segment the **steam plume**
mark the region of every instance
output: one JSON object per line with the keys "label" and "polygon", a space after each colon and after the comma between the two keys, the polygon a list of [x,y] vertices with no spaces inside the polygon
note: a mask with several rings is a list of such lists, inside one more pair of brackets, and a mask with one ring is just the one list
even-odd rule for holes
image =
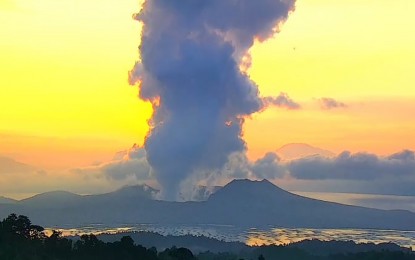
{"label": "steam plume", "polygon": [[242,137],[242,127],[245,117],[260,110],[264,104],[259,95],[257,86],[240,68],[244,60],[249,60],[248,51],[256,39],[262,41],[277,33],[278,25],[286,19],[290,11],[294,9],[294,0],[147,0],[135,18],[144,24],[140,45],[141,61],[137,62],[130,73],[130,84],[140,86],[140,99],[152,102],[154,113],[150,122],[150,129],[145,142],[147,158],[162,188],[165,198],[175,199],[181,182],[195,172],[217,169],[223,166],[231,153],[245,151],[245,143]]}

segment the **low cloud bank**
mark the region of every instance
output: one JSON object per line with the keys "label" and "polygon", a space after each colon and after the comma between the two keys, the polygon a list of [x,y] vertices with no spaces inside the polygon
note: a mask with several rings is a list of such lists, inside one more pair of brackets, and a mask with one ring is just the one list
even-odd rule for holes
{"label": "low cloud bank", "polygon": [[[334,157],[312,156],[283,162],[276,153],[270,152],[255,161],[249,160],[244,153],[234,153],[229,156],[228,161],[221,169],[201,171],[181,182],[180,188],[182,200],[199,200],[202,195],[206,197],[220,186],[224,185],[232,179],[268,179],[286,189],[301,191],[365,193],[393,195],[415,195],[415,152],[410,150],[405,150],[386,156],[380,156],[369,153],[352,153],[345,151]],[[0,189],[3,193],[2,195],[13,193],[36,193],[54,190],[66,190],[79,193],[101,193],[111,191],[126,185],[146,184],[158,189],[160,187],[146,158],[146,152],[142,147],[134,146],[128,150],[117,153],[111,161],[98,165],[58,172],[48,172],[37,170],[33,167],[8,159],[0,160],[5,165],[0,165],[0,167],[13,162],[14,167],[9,167],[9,172],[0,171]]]}
{"label": "low cloud bank", "polygon": [[316,157],[299,159],[291,162],[288,166],[291,176],[297,179],[316,180],[336,179],[343,180],[373,180],[385,178],[397,178],[412,177],[415,181],[415,157],[413,151],[405,150],[386,157],[380,157],[374,154],[364,153],[360,153],[352,154],[347,151],[340,153],[336,158],[330,158]]}

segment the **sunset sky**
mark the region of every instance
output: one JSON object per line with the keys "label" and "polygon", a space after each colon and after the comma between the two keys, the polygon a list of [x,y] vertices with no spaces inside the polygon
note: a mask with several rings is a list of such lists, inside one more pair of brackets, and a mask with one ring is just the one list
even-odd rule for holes
{"label": "sunset sky", "polygon": [[[141,28],[139,22],[133,20],[131,15],[140,9],[140,2],[136,0],[117,1],[113,0],[0,0],[0,156],[37,168],[35,175],[25,178],[27,182],[13,187],[13,174],[0,170],[0,195],[20,196],[48,190],[74,187],[74,191],[88,193],[88,184],[79,184],[79,179],[68,177],[75,169],[93,167],[111,161],[117,152],[127,150],[135,144],[141,145],[148,130],[147,122],[152,112],[151,105],[138,99],[138,89],[128,84],[128,74],[137,59]],[[252,66],[247,72],[258,85],[262,96],[278,96],[282,91],[302,107],[294,110],[272,107],[245,120],[244,137],[248,147],[248,158],[255,160],[287,143],[305,143],[337,153],[345,151],[371,153],[384,156],[406,149],[415,150],[415,72],[415,1],[355,0],[343,1],[321,0],[297,0],[296,8],[274,38],[265,42],[257,42],[251,50]],[[93,190],[109,190],[121,184],[102,179],[96,182]],[[324,108],[323,98],[334,102]],[[67,183],[61,186],[60,180]]]}

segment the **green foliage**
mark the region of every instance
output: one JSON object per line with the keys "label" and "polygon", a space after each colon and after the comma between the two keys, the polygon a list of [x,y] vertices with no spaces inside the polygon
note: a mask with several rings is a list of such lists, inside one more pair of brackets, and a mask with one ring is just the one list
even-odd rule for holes
{"label": "green foliage", "polygon": [[31,224],[31,221],[25,216],[18,216],[15,214],[11,214],[7,218],[0,222],[0,260],[35,260],[39,259],[46,260],[72,260],[95,259],[110,260],[115,259],[126,260],[139,259],[158,260],[156,248],[147,249],[139,245],[135,245],[131,237],[123,237],[120,241],[112,243],[105,243],[100,240],[94,235],[82,235],[78,241],[73,244],[72,240],[62,237],[62,233],[54,230],[49,237],[45,235],[44,228]]}

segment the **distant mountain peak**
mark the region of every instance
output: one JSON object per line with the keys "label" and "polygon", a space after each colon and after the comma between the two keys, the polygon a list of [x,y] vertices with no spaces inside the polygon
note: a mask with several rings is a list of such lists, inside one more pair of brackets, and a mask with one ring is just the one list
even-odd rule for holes
{"label": "distant mountain peak", "polygon": [[77,194],[66,191],[49,191],[51,192],[47,192],[35,195],[29,198],[19,201],[19,203],[27,205],[43,206],[48,205],[63,205],[75,201],[79,200],[82,196]]}
{"label": "distant mountain peak", "polygon": [[276,187],[278,186],[276,186],[268,180],[266,179],[259,180],[241,179],[234,179],[226,185],[224,187],[232,185],[267,185],[271,185]]}
{"label": "distant mountain peak", "polygon": [[234,185],[243,185],[262,186],[272,186],[276,188],[279,188],[267,179],[258,180],[244,179],[234,179],[226,185],[223,187]]}
{"label": "distant mountain peak", "polygon": [[230,199],[237,200],[241,199],[246,200],[250,200],[256,198],[261,198],[266,199],[284,196],[291,195],[296,196],[280,188],[272,183],[266,179],[260,180],[238,179],[234,179],[222,188],[215,193],[210,196],[209,200],[226,199]]}
{"label": "distant mountain peak", "polygon": [[292,143],[284,145],[276,150],[276,154],[283,160],[287,160],[287,161],[299,159],[307,157],[315,156],[330,157],[334,157],[335,153],[331,152],[331,151],[316,147],[313,146],[305,143]]}

